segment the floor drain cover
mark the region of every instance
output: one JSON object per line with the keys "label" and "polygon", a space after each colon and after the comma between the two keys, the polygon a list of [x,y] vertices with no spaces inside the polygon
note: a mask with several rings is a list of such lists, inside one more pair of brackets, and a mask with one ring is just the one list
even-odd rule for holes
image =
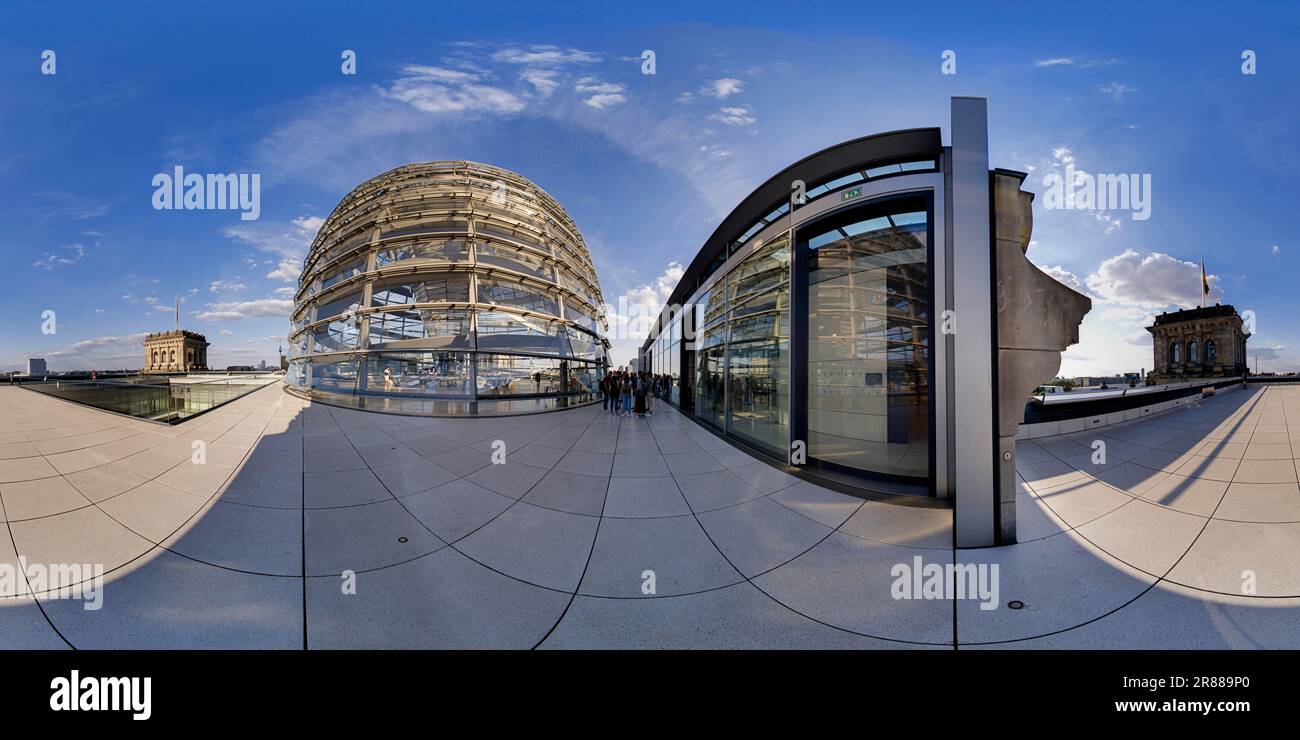
{"label": "floor drain cover", "polygon": [[1017,610],[1024,608],[1024,602],[1017,600],[1011,600],[1007,605],[1010,609]]}
{"label": "floor drain cover", "polygon": [[404,543],[408,542],[408,538],[403,536],[398,538],[399,543]]}

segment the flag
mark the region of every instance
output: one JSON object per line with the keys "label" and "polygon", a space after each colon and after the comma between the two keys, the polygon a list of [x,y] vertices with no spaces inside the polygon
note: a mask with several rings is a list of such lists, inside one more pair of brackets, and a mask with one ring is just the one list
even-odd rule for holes
{"label": "flag", "polygon": [[1204,306],[1205,299],[1208,295],[1210,289],[1209,288],[1205,267],[1204,258],[1202,258],[1202,306]]}

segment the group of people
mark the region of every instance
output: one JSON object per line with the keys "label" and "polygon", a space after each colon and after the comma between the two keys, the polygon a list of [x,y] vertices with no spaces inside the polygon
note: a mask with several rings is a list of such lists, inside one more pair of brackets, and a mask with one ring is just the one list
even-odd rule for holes
{"label": "group of people", "polygon": [[609,414],[622,416],[635,414],[640,417],[652,415],[652,398],[662,392],[666,386],[667,377],[644,372],[619,371],[610,371],[600,382],[600,389],[604,399],[603,409]]}

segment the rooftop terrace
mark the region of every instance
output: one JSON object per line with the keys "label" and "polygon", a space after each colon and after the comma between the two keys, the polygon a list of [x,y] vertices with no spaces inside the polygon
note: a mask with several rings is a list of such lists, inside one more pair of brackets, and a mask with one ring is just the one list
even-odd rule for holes
{"label": "rooftop terrace", "polygon": [[[951,564],[951,510],[867,501],[823,488],[759,462],[661,404],[651,419],[610,417],[595,407],[513,418],[443,419],[392,416],[310,404],[271,385],[172,428],[123,417],[14,388],[0,386],[0,564],[103,563],[108,574],[100,610],[46,591],[0,598],[0,648],[304,648],[565,647],[898,648],[1004,643],[1012,647],[1300,647],[1300,501],[1293,450],[1300,450],[1300,388],[1271,387],[1221,394],[1194,408],[1090,433],[1019,442],[1021,540],[1016,546],[956,552],[959,561],[1001,565],[1000,608],[983,612],[975,601],[951,601],[891,599],[892,567],[916,557]],[[1092,465],[1092,439],[1108,441],[1109,465]],[[1254,596],[1240,590],[1246,569],[1257,574]],[[507,464],[490,463],[497,440],[505,443]],[[194,441],[205,442],[206,463],[193,464]],[[345,593],[345,570],[355,574],[355,593]]]}

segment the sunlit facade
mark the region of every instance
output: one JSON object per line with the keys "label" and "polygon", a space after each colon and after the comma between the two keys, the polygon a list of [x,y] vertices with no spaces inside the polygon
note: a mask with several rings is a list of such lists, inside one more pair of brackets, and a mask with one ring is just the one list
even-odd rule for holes
{"label": "sunlit facade", "polygon": [[287,384],[291,391],[314,399],[375,410],[443,415],[528,413],[569,407],[598,400],[598,383],[608,359],[603,297],[589,253],[573,221],[557,201],[529,180],[510,171],[478,163],[458,161],[406,165],[371,179],[349,193],[320,228],[303,267],[293,309]]}

